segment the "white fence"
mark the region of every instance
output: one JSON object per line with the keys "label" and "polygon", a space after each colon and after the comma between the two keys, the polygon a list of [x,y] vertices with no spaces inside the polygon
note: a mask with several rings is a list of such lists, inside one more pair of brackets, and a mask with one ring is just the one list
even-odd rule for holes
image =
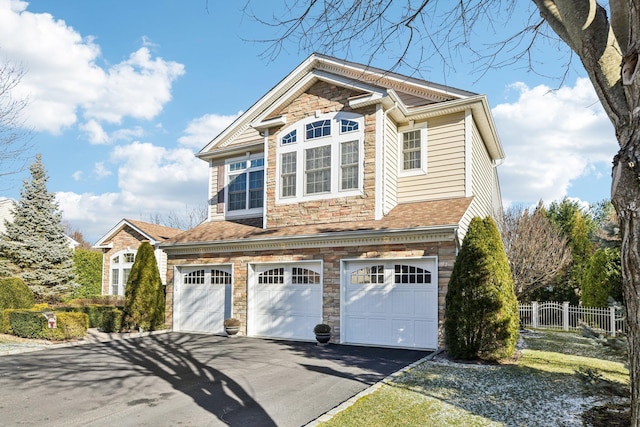
{"label": "white fence", "polygon": [[567,302],[562,303],[552,302],[533,302],[529,304],[519,304],[520,325],[524,327],[536,328],[559,329],[567,331],[580,329],[583,323],[595,330],[615,336],[617,333],[624,332],[626,328],[623,310],[618,307],[595,308],[578,306],[572,306]]}

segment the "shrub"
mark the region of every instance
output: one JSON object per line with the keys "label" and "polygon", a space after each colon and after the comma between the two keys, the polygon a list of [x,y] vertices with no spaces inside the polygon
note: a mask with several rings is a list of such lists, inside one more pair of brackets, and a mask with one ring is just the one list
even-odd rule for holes
{"label": "shrub", "polygon": [[6,310],[8,313],[9,323],[13,334],[20,337],[53,340],[59,341],[61,340],[81,338],[85,336],[88,328],[88,315],[81,313],[55,312],[57,323],[56,328],[49,328],[47,319],[41,311],[29,310]]}
{"label": "shrub", "polygon": [[489,217],[482,219],[477,217],[472,219],[461,249],[455,262],[446,297],[445,316],[445,339],[448,352],[455,358],[495,360],[511,356],[514,352],[518,333],[518,312],[513,280],[501,239],[495,222]]}
{"label": "shrub", "polygon": [[[13,278],[4,278],[0,279],[0,313],[6,309],[15,309],[30,308],[34,306],[34,294],[21,278],[11,277]],[[0,316],[0,332],[5,331],[4,316]]]}
{"label": "shrub", "polygon": [[124,322],[127,328],[139,328],[152,331],[160,328],[164,328],[165,300],[164,290],[153,249],[149,241],[143,241],[138,249],[135,260],[130,272],[125,291]]}
{"label": "shrub", "polygon": [[107,333],[116,332],[120,331],[122,327],[122,323],[123,313],[120,309],[113,308],[109,311],[104,311],[102,314],[102,323],[101,327],[102,331]]}
{"label": "shrub", "polygon": [[[93,305],[71,306],[64,306],[56,307],[56,311],[72,312],[83,313],[87,315],[89,323],[88,328],[99,328],[103,330],[109,329],[113,327],[113,311],[117,309],[114,305],[105,305],[91,304]],[[110,324],[105,328],[105,322]],[[119,309],[118,313],[122,313]],[[120,325],[120,320],[117,325]],[[109,331],[113,333],[113,330]]]}
{"label": "shrub", "polygon": [[109,295],[100,295],[102,296],[97,296],[73,299],[67,302],[68,305],[75,306],[100,305],[105,305],[119,307],[124,307],[125,303],[125,300],[123,296]]}

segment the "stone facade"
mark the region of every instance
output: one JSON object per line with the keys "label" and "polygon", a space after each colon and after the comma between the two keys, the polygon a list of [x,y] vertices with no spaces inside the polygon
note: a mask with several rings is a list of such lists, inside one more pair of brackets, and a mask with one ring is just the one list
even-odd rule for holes
{"label": "stone facade", "polygon": [[136,252],[141,242],[147,238],[129,226],[125,226],[119,231],[108,241],[104,244],[110,244],[112,248],[103,248],[103,264],[102,287],[102,294],[106,295],[110,294],[110,274],[108,274],[111,270],[111,259],[113,255],[123,250],[130,249]]}
{"label": "stone facade", "polygon": [[340,294],[341,290],[340,275],[341,260],[350,259],[392,259],[436,256],[438,261],[438,307],[439,341],[442,346],[442,327],[444,320],[444,308],[448,284],[456,254],[456,245],[452,242],[396,244],[311,248],[258,251],[253,250],[221,254],[169,255],[168,260],[167,293],[166,309],[167,325],[173,325],[173,273],[176,267],[198,265],[233,264],[233,315],[241,321],[241,334],[246,334],[247,320],[248,263],[290,262],[315,260],[323,262],[323,321],[332,327],[333,334],[332,341],[338,341],[340,334]]}

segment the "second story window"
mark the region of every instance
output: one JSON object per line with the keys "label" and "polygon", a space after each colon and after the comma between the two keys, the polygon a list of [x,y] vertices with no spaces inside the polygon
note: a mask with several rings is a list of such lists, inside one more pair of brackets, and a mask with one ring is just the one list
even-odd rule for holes
{"label": "second story window", "polygon": [[[360,115],[352,113],[333,113],[303,120],[284,129],[278,137],[277,154],[278,185],[277,199],[281,202],[293,202],[362,194],[363,170],[364,118]],[[295,135],[304,135],[304,140],[295,137]]]}
{"label": "second story window", "polygon": [[232,159],[226,163],[227,188],[226,195],[226,199],[227,213],[231,215],[239,215],[250,214],[256,212],[261,212],[264,202],[264,157],[253,157],[242,159]]}
{"label": "second story window", "polygon": [[427,131],[425,127],[405,131],[400,133],[399,148],[400,146],[399,161],[399,171],[401,175],[413,175],[426,173],[426,147]]}

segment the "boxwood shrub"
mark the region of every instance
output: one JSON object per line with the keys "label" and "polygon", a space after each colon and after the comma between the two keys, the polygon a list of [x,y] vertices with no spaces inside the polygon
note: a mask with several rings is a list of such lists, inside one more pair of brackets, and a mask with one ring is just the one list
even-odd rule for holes
{"label": "boxwood shrub", "polygon": [[81,338],[86,335],[88,327],[88,317],[85,313],[63,312],[56,312],[57,328],[49,328],[47,319],[41,311],[10,309],[5,311],[5,319],[7,319],[12,333],[17,336],[25,338],[53,340],[57,341]]}
{"label": "boxwood shrub", "polygon": [[116,319],[118,312],[121,318],[122,317],[122,311],[112,305],[89,304],[91,305],[83,305],[61,306],[56,308],[57,311],[74,312],[84,313],[88,316],[89,322],[89,328],[98,328],[106,332],[114,332],[120,330],[121,319]]}

